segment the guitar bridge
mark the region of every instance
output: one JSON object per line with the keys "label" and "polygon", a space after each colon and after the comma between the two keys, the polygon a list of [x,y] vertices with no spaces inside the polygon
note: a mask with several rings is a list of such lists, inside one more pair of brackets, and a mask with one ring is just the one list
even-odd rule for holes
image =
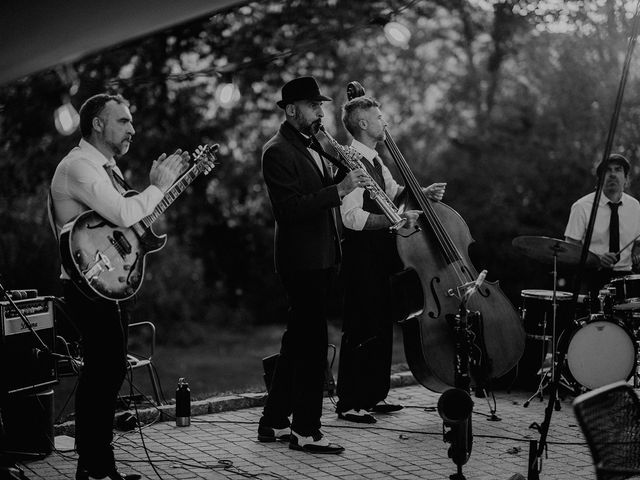
{"label": "guitar bridge", "polygon": [[112,266],[109,258],[101,252],[97,252],[95,258],[95,264],[84,273],[85,278],[90,280],[94,278],[99,276],[105,269],[108,271],[113,271],[114,269]]}

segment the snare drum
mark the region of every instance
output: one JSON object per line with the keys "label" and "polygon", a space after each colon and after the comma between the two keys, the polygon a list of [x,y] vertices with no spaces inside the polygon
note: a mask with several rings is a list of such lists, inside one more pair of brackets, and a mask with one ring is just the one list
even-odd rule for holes
{"label": "snare drum", "polygon": [[574,330],[571,334],[567,351],[567,363],[569,371],[575,380],[585,387],[592,389],[620,380],[627,380],[632,376],[636,363],[636,351],[634,339],[621,319],[613,316],[598,314],[580,320],[581,325]]}
{"label": "snare drum", "polygon": [[631,310],[640,309],[640,275],[628,275],[623,277],[612,279],[611,284],[615,291],[614,310],[626,311]]}
{"label": "snare drum", "polygon": [[[553,291],[549,290],[543,290],[530,289],[521,291],[522,303],[521,314],[525,331],[528,337],[540,340],[545,340],[549,339],[553,333]],[[570,301],[572,298],[572,293],[561,291],[556,291],[556,301],[557,305],[556,314],[556,333],[558,334],[564,330],[570,323],[569,313]]]}

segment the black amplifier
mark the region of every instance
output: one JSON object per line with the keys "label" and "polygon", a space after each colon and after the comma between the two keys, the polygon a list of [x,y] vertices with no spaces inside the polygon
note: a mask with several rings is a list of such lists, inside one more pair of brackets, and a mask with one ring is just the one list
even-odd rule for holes
{"label": "black amplifier", "polygon": [[[9,393],[13,393],[29,390],[40,390],[44,387],[57,383],[57,362],[52,357],[41,354],[42,348],[41,344],[22,319],[14,307],[7,301],[0,301],[0,318],[2,329],[0,343],[0,386]],[[53,297],[49,296],[37,297],[14,301],[38,335],[51,351],[55,351],[55,339]]]}

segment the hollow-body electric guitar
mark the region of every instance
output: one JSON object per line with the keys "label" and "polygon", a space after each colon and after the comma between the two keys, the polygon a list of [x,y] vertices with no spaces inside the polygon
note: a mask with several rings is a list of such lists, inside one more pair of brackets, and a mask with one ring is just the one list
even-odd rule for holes
{"label": "hollow-body electric guitar", "polygon": [[[139,289],[143,281],[146,254],[160,250],[167,243],[166,235],[157,236],[150,226],[201,173],[207,174],[214,167],[215,153],[219,146],[216,144],[200,146],[196,151],[193,165],[179,178],[167,192],[151,214],[130,227],[119,227],[106,220],[93,210],[84,212],[63,227],[60,236],[61,261],[66,271],[74,282],[85,295],[91,299],[102,298],[115,301],[125,300],[133,296]],[[138,193],[134,191],[128,191],[123,195],[130,196]]]}

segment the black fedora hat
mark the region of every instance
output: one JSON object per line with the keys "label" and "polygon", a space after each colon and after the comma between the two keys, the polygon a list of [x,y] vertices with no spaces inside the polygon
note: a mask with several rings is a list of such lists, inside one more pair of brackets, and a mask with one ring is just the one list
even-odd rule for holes
{"label": "black fedora hat", "polygon": [[321,94],[319,87],[314,77],[308,76],[296,78],[288,82],[282,87],[281,92],[282,99],[280,101],[276,102],[279,107],[284,109],[286,105],[301,100],[324,101],[331,101],[332,99]]}

